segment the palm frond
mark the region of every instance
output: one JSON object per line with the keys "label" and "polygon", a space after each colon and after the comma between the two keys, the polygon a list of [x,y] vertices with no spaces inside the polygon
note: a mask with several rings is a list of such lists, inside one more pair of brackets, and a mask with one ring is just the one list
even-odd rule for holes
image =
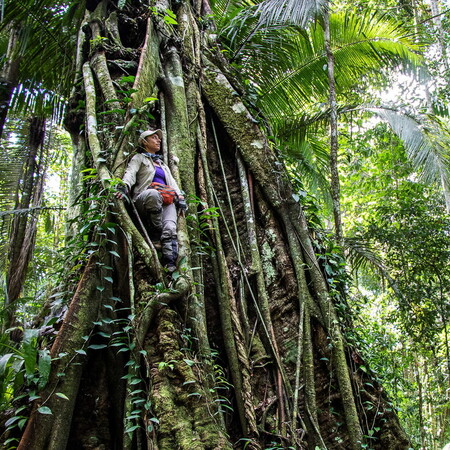
{"label": "palm frond", "polygon": [[356,273],[360,269],[370,267],[383,278],[386,279],[390,287],[394,292],[398,298],[403,298],[403,295],[398,286],[396,281],[392,277],[382,258],[374,250],[369,241],[362,236],[355,236],[350,238],[346,237],[344,241],[344,246],[347,254],[346,261],[351,265],[352,272]]}
{"label": "palm frond", "polygon": [[307,191],[322,198],[326,206],[331,207],[330,185],[327,177],[329,164],[329,153],[327,143],[320,140],[313,136],[306,136],[303,140],[299,142],[294,139],[293,140],[287,139],[282,143],[280,142],[279,147],[286,156],[286,164],[289,171],[294,171],[296,176],[300,178]]}
{"label": "palm frond", "polygon": [[276,45],[276,41],[285,40],[283,33],[287,28],[292,27],[298,30],[305,29],[317,15],[321,14],[328,3],[327,0],[287,0],[281,1],[277,0],[249,1],[237,0],[224,2],[216,1],[215,5],[221,5],[221,8],[215,8],[216,13],[219,12],[219,32],[222,38],[234,52],[233,59],[246,47],[246,55],[249,49],[257,47],[259,41],[264,40],[265,46]]}
{"label": "palm frond", "polygon": [[[324,103],[313,104],[306,108],[297,110],[294,114],[290,115],[286,114],[282,117],[282,121],[273,120],[273,127],[277,132],[277,136],[282,139],[292,135],[294,133],[304,133],[306,129],[316,128],[320,125],[327,125],[330,117],[330,108],[328,104]],[[340,115],[362,109],[362,107],[354,104],[338,104],[336,108],[338,115]],[[279,116],[273,116],[270,112],[265,116],[271,119],[275,119]]]}
{"label": "palm frond", "polygon": [[387,122],[395,134],[402,140],[409,158],[425,183],[440,182],[443,180],[448,184],[450,180],[450,134],[448,130],[449,124],[443,122],[443,120],[433,115],[424,115],[420,118],[416,118],[399,111],[392,108],[370,107],[365,109],[370,111],[378,116]]}
{"label": "palm frond", "polygon": [[368,240],[361,236],[356,236],[352,237],[346,237],[344,242],[346,253],[346,259],[350,265],[353,271],[357,271],[362,268],[367,268],[369,265],[377,271],[386,272],[386,267],[381,257],[377,254]]}
{"label": "palm frond", "polygon": [[14,205],[14,200],[16,193],[17,183],[21,173],[24,160],[27,154],[25,143],[27,132],[27,125],[26,121],[9,121],[5,129],[5,139],[2,139],[0,146],[0,206],[1,210],[9,209],[7,205]]}
{"label": "palm frond", "polygon": [[[444,182],[446,186],[450,185],[450,124],[443,119],[430,114],[414,117],[397,108],[369,105],[340,105],[337,113],[342,114],[353,111],[365,112],[377,116],[382,120],[386,122],[396,136],[402,141],[408,157],[420,178],[425,183],[440,183]],[[306,113],[283,117],[282,120],[275,120],[269,113],[268,117],[272,124],[274,132],[280,142],[279,147],[283,149],[287,155],[300,161],[304,165],[305,173],[313,173],[312,168],[316,164],[315,170],[317,174],[328,172],[328,150],[326,144],[315,137],[319,124],[323,125],[327,123],[329,118],[329,107],[321,107],[318,111],[310,110]],[[307,157],[306,148],[314,150],[314,157]],[[309,161],[312,166],[308,169],[305,160]]]}
{"label": "palm frond", "polygon": [[[251,43],[247,43],[241,50],[242,71],[254,84],[259,89],[260,95],[259,105],[266,114],[280,115],[286,111],[291,114],[311,103],[326,103],[328,88],[323,30],[317,26],[311,26],[306,34],[292,27],[283,32],[283,39],[274,40],[268,39],[273,30],[269,30],[264,36],[254,36]],[[365,77],[379,73],[382,68],[388,66],[418,66],[422,60],[418,52],[420,48],[400,26],[400,24],[380,14],[368,12],[364,15],[347,12],[331,15],[331,23],[332,45],[336,68],[336,87],[339,95],[347,92],[357,85]]]}
{"label": "palm frond", "polygon": [[0,211],[0,218],[2,218],[6,216],[10,216],[25,215],[32,214],[36,212],[47,211],[62,211],[67,209],[66,207],[62,206],[54,206],[48,207],[38,206],[34,206],[32,207],[19,209],[15,209],[7,211]]}
{"label": "palm frond", "polygon": [[63,120],[67,103],[66,99],[56,92],[42,88],[42,86],[36,85],[30,81],[25,81],[14,89],[11,100],[11,109],[16,116],[21,116],[32,115],[50,117],[53,124],[61,124]]}
{"label": "palm frond", "polygon": [[[74,31],[79,23],[82,9],[78,2],[41,0],[19,0],[6,2],[5,17],[0,26],[0,31],[7,31],[13,26],[19,34],[20,45],[14,57],[20,60],[20,79],[34,86],[39,86],[64,95],[68,94],[72,80],[73,58],[76,41]],[[39,94],[38,89],[34,93]]]}
{"label": "palm frond", "polygon": [[[16,199],[18,184],[22,174],[22,170],[27,153],[25,142],[27,134],[27,123],[24,121],[9,121],[6,125],[4,134],[5,138],[1,140],[0,147],[0,210],[3,211],[13,209],[16,203]],[[6,260],[9,238],[11,220],[12,216],[8,215],[0,218],[0,272],[4,271],[6,266]]]}
{"label": "palm frond", "polygon": [[290,25],[295,25],[304,28],[317,16],[322,13],[328,4],[328,0],[286,0],[282,1],[276,0],[263,0],[258,6],[256,13],[259,15],[258,28],[265,28],[269,25],[275,23]]}
{"label": "palm frond", "polygon": [[213,0],[209,2],[214,13],[215,24],[218,29],[220,34],[222,29],[227,29],[232,21],[244,11],[249,8],[253,8],[256,2],[251,0]]}

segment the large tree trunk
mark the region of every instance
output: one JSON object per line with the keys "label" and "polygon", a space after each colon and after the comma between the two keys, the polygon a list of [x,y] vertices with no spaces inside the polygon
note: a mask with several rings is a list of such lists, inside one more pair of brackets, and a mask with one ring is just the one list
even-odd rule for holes
{"label": "large tree trunk", "polygon": [[46,164],[46,150],[44,144],[46,123],[43,117],[34,117],[29,120],[30,124],[28,138],[28,153],[22,169],[23,176],[18,186],[15,209],[18,213],[14,215],[11,227],[8,257],[7,290],[5,309],[6,313],[5,328],[13,326],[15,322],[16,308],[16,302],[21,294],[27,273],[29,263],[33,254],[35,244],[39,211],[42,201]]}
{"label": "large tree trunk", "polygon": [[[79,282],[51,351],[54,360],[49,382],[35,402],[18,449],[109,448],[174,450],[279,447],[360,449],[364,434],[372,436],[372,448],[407,448],[409,442],[387,404],[381,387],[358,366],[362,364],[346,343],[327,284],[317,260],[302,207],[294,201],[285,170],[239,95],[240,89],[208,28],[201,1],[158,2],[152,10],[137,1],[128,1],[123,11],[104,1],[86,15],[85,38],[81,60],[83,81],[73,99],[74,109],[65,120],[78,152],[85,151],[85,178],[81,197],[76,264],[81,272],[66,283]],[[179,217],[180,268],[171,279],[164,273],[153,245],[138,231],[139,225],[128,205],[113,200],[112,187],[123,172],[129,153],[134,150],[139,132],[151,125],[162,126],[169,165],[191,202],[188,218]],[[169,23],[167,7],[176,13],[177,25]],[[85,115],[80,115],[79,100],[85,101]]]}

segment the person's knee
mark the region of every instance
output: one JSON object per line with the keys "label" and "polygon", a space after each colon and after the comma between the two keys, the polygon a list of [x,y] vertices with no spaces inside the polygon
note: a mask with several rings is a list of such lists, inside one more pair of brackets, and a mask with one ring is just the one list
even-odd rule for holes
{"label": "person's knee", "polygon": [[162,232],[161,239],[176,239],[177,237],[177,230],[176,223],[172,221],[167,221],[163,222],[163,228]]}
{"label": "person's knee", "polygon": [[136,205],[139,210],[151,212],[156,213],[160,213],[162,210],[162,200],[161,196],[157,190],[151,189],[147,189],[139,195],[136,199]]}

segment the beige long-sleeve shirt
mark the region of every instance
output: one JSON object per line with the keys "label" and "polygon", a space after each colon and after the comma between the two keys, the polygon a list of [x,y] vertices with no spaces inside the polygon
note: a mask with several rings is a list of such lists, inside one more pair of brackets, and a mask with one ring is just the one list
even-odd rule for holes
{"label": "beige long-sleeve shirt", "polygon": [[[130,160],[122,180],[127,186],[132,195],[133,200],[149,186],[153,180],[156,170],[151,157],[144,154],[137,154]],[[167,185],[171,186],[176,191],[178,195],[182,195],[180,190],[167,165],[166,165],[160,160],[160,167],[164,170],[166,178]]]}

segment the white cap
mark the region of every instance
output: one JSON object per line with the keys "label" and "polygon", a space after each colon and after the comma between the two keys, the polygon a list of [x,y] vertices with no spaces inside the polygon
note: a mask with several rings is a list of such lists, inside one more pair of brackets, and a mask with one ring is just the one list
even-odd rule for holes
{"label": "white cap", "polygon": [[149,129],[149,130],[142,132],[140,136],[139,137],[139,143],[142,143],[145,139],[145,138],[154,134],[158,134],[159,137],[162,141],[163,137],[163,134],[161,130],[160,129],[152,130],[154,129]]}

